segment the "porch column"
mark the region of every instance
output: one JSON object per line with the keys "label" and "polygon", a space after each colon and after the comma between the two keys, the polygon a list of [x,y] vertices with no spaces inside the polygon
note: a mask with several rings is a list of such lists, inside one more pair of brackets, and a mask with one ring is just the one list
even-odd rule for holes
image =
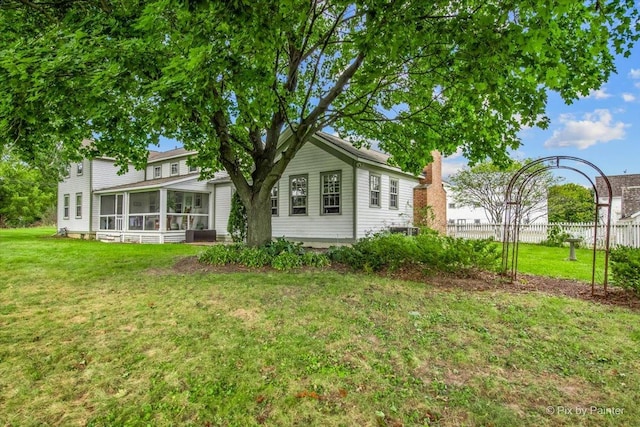
{"label": "porch column", "polygon": [[214,184],[213,189],[213,191],[209,192],[209,206],[208,225],[208,229],[213,230],[215,230],[215,203],[216,187]]}
{"label": "porch column", "polygon": [[159,230],[162,237],[167,229],[166,219],[167,219],[167,189],[159,189],[159,207],[160,213]]}
{"label": "porch column", "polygon": [[130,215],[129,206],[129,192],[124,192],[123,195],[123,231],[129,231],[129,213]]}

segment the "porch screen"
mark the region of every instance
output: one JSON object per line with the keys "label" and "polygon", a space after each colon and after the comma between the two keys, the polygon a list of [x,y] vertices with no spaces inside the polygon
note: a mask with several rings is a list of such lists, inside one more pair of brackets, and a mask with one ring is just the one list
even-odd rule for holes
{"label": "porch screen", "polygon": [[129,197],[129,230],[159,230],[160,211],[159,202],[159,191],[151,191],[149,192],[131,193]]}

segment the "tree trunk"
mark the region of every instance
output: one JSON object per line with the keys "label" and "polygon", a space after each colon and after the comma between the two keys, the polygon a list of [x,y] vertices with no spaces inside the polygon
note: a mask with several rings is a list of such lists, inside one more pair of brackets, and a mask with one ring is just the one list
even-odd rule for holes
{"label": "tree trunk", "polygon": [[259,194],[253,194],[249,203],[244,202],[247,212],[247,246],[256,247],[262,246],[271,241],[272,237],[271,197],[269,192],[265,192],[266,194],[261,199]]}

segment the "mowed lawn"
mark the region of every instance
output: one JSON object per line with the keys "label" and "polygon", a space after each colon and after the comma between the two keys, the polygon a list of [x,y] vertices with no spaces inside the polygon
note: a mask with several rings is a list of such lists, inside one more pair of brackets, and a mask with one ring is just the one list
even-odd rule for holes
{"label": "mowed lawn", "polygon": [[440,288],[435,284],[397,281],[369,275],[348,275],[327,271],[289,273],[179,274],[171,269],[178,258],[195,254],[201,249],[186,245],[115,244],[50,238],[53,229],[0,230],[0,424],[16,426],[55,425],[336,426],[490,425],[495,426],[635,426],[640,417],[640,314],[635,311],[535,293],[469,292]]}

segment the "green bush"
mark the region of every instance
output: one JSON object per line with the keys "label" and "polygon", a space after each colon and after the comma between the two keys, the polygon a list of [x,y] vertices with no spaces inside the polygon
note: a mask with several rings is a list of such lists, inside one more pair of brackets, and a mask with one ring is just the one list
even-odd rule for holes
{"label": "green bush", "polygon": [[632,290],[637,293],[640,293],[640,249],[625,247],[619,247],[611,250],[610,255],[612,280],[615,284],[624,288]]}
{"label": "green bush", "polygon": [[565,231],[559,225],[555,224],[548,229],[547,234],[547,239],[544,240],[539,244],[543,246],[554,247],[564,247],[565,243],[568,238],[573,237],[569,233]]}
{"label": "green bush", "polygon": [[331,248],[327,255],[331,261],[349,265],[355,270],[372,271],[379,271],[385,269],[393,270],[410,264],[419,265],[429,270],[461,273],[465,274],[472,270],[497,270],[501,255],[497,244],[491,240],[467,240],[443,236],[432,230],[425,229],[417,236],[407,236],[400,234],[381,233],[361,239],[351,247]]}
{"label": "green bush", "polygon": [[301,243],[296,243],[290,242],[283,238],[274,241],[263,247],[258,248],[248,247],[243,244],[223,245],[215,245],[208,248],[199,255],[199,262],[215,265],[237,264],[252,268],[259,268],[269,265],[278,270],[289,270],[303,266],[308,266],[320,268],[328,266],[330,263],[329,258],[323,254],[305,251]]}

